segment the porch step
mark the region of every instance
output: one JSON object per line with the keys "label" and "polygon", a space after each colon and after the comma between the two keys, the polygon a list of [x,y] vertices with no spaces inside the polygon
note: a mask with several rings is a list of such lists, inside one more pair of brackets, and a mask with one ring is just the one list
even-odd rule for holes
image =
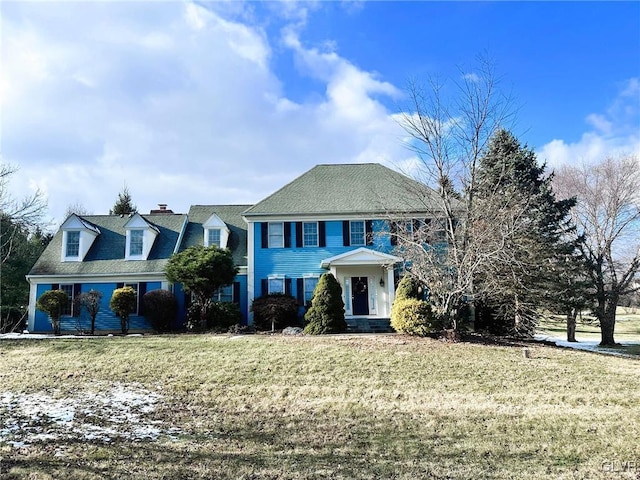
{"label": "porch step", "polygon": [[346,319],[347,325],[347,331],[351,333],[385,333],[393,331],[390,326],[390,319],[386,318],[350,318]]}

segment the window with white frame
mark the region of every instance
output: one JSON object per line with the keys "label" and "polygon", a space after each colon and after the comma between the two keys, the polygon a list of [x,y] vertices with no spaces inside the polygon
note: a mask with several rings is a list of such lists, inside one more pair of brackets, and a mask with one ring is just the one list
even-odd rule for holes
{"label": "window with white frame", "polygon": [[285,277],[268,277],[268,294],[285,294]]}
{"label": "window with white frame", "polygon": [[284,248],[284,225],[282,222],[274,223],[269,222],[268,226],[269,244],[269,248]]}
{"label": "window with white frame", "polygon": [[215,292],[213,296],[213,300],[217,302],[233,302],[233,285],[227,285],[229,286],[222,287]]}
{"label": "window with white frame", "polygon": [[208,237],[208,246],[213,246],[214,244],[217,248],[221,246],[221,229],[217,228],[207,229]]}
{"label": "window with white frame", "polygon": [[365,245],[366,243],[366,238],[365,221],[350,221],[350,245],[354,246]]}
{"label": "window with white frame", "polygon": [[304,299],[304,305],[310,305],[313,295],[313,293],[317,285],[319,278],[317,277],[306,277],[303,279]]}
{"label": "window with white frame", "polygon": [[74,288],[73,284],[60,284],[59,289],[63,291],[67,294],[68,298],[67,303],[63,307],[61,315],[65,316],[69,316],[73,315],[74,295]]}
{"label": "window with white frame", "polygon": [[66,237],[66,257],[79,257],[80,241],[80,231],[68,231]]}
{"label": "window with white frame", "polygon": [[130,230],[130,236],[129,255],[134,256],[138,256],[143,254],[143,246],[144,230]]}
{"label": "window with white frame", "polygon": [[303,222],[303,246],[308,247],[318,247],[318,222]]}

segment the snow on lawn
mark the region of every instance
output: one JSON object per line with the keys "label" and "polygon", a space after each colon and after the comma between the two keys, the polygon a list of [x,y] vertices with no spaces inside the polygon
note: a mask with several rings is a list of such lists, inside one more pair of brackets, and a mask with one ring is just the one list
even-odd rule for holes
{"label": "snow on lawn", "polygon": [[[600,347],[599,344],[599,340],[587,339],[580,339],[579,337],[577,342],[569,342],[561,338],[540,334],[536,334],[534,338],[539,341],[551,342],[556,344],[556,346],[570,348],[578,350],[588,351],[612,355],[637,358],[637,355],[630,355],[624,352],[614,348]],[[620,342],[620,346],[628,346],[640,344],[640,342]]]}
{"label": "snow on lawn", "polygon": [[34,443],[67,439],[109,442],[118,439],[139,441],[144,440],[155,440],[162,435],[172,436],[180,432],[174,428],[163,429],[163,422],[147,418],[154,411],[161,396],[138,385],[126,385],[117,383],[105,391],[89,391],[70,397],[60,397],[57,391],[50,393],[17,394],[6,392],[0,394],[0,444],[5,443],[18,448]]}

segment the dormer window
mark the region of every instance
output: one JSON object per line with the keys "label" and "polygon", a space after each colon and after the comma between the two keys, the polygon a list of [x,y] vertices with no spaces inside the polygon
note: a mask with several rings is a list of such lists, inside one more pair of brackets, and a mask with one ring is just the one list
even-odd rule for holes
{"label": "dormer window", "polygon": [[210,246],[214,245],[218,247],[221,247],[221,230],[218,228],[207,229],[208,235],[208,246]]}
{"label": "dormer window", "polygon": [[143,217],[137,213],[129,219],[125,225],[126,237],[125,260],[147,260],[156,238],[160,232],[158,228]]}
{"label": "dormer window", "polygon": [[100,235],[100,231],[97,227],[87,220],[75,214],[71,214],[61,226],[62,236],[61,262],[82,262],[96,238]]}
{"label": "dormer window", "polygon": [[142,255],[143,251],[143,247],[144,231],[142,230],[130,230],[130,246],[129,251],[131,256],[135,256]]}
{"label": "dormer window", "polygon": [[80,249],[80,231],[68,231],[66,237],[66,257],[78,257]]}
{"label": "dormer window", "polygon": [[207,221],[203,223],[204,235],[203,243],[207,247],[212,246],[216,246],[220,248],[227,248],[228,246],[230,234],[230,230],[224,221],[215,213],[211,215]]}

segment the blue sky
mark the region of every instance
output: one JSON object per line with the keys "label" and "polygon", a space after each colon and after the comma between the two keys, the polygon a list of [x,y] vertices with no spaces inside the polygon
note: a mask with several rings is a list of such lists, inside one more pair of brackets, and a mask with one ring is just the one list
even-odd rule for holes
{"label": "blue sky", "polygon": [[2,109],[1,160],[21,168],[10,184],[15,197],[27,194],[38,188],[48,196],[50,219],[59,224],[69,204],[80,204],[92,214],[107,213],[125,183],[142,213],[163,202],[182,213],[192,204],[254,203],[318,163],[379,162],[392,166],[410,161],[413,153],[403,146],[403,133],[394,118],[406,100],[406,84],[410,79],[424,84],[431,75],[454,81],[464,72],[473,73],[478,55],[485,54],[493,60],[503,88],[515,97],[518,113],[513,132],[552,167],[568,162],[593,161],[604,155],[640,151],[640,2],[180,2],[2,2],[0,105]]}

